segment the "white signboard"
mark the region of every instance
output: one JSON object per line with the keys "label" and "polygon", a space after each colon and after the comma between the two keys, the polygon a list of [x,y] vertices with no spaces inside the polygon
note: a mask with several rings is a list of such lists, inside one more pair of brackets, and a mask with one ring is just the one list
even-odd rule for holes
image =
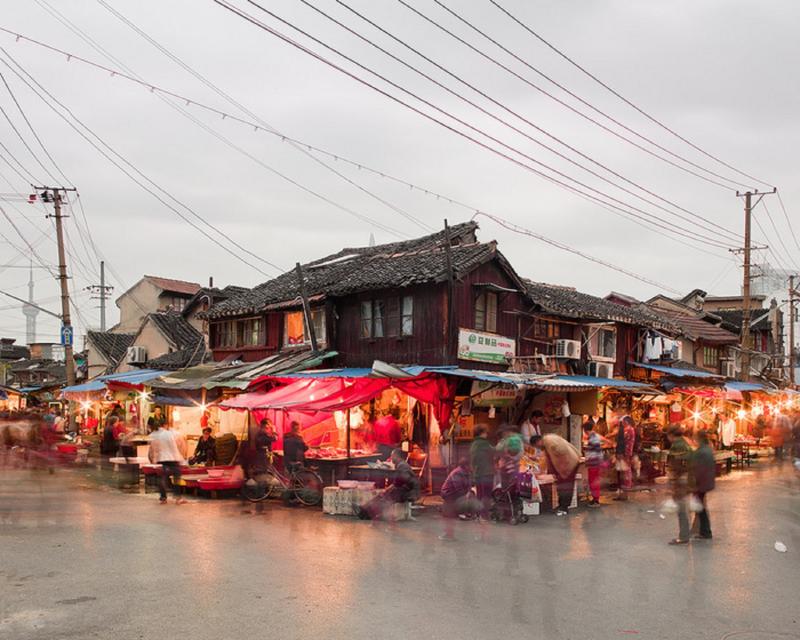
{"label": "white signboard", "polygon": [[464,329],[459,329],[458,358],[464,360],[498,364],[507,364],[516,354],[516,345],[515,340],[497,335]]}

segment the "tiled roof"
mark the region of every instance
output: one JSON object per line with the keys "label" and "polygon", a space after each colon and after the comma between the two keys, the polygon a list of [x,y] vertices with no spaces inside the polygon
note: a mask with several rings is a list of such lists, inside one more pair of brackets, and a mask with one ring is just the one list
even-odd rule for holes
{"label": "tiled roof", "polygon": [[620,322],[649,328],[676,332],[677,328],[669,319],[645,309],[625,306],[570,288],[526,280],[526,286],[529,296],[547,312],[564,317],[588,320]]}
{"label": "tiled roof", "polygon": [[[446,281],[447,275],[445,251],[443,247],[444,231],[421,238],[371,247],[348,248],[326,257],[306,264],[302,267],[308,296],[338,297],[364,291],[409,286],[417,284]],[[296,272],[292,270],[251,290],[236,295],[214,306],[208,313],[208,317],[213,318],[260,312],[272,305],[298,300],[300,295]],[[477,223],[469,222],[450,227],[452,265],[457,277],[496,257],[506,261],[497,250],[495,243],[478,243],[475,237]]]}
{"label": "tiled roof", "polygon": [[177,351],[197,348],[198,343],[204,341],[202,334],[189,323],[180,313],[174,312],[158,312],[148,314],[148,318],[171,343],[173,344]]}
{"label": "tiled roof", "polygon": [[191,282],[149,275],[145,275],[144,278],[148,280],[160,288],[165,291],[189,295],[193,295],[201,288],[200,284]]}
{"label": "tiled roof", "polygon": [[128,349],[133,343],[135,335],[131,334],[118,333],[94,331],[87,331],[87,339],[91,342],[104,358],[111,368],[115,367],[125,355]]}
{"label": "tiled roof", "polygon": [[[734,310],[719,310],[712,312],[716,315],[721,317],[723,321],[722,326],[738,335],[740,333],[743,323],[743,318],[744,312],[740,309]],[[769,313],[769,309],[760,309],[751,311],[751,329],[756,330],[770,330]]]}
{"label": "tiled roof", "polygon": [[149,368],[163,370],[176,370],[198,365],[202,364],[209,359],[210,353],[206,350],[205,345],[198,343],[195,347],[183,349],[169,353],[147,361],[146,366]]}
{"label": "tiled roof", "polygon": [[27,346],[4,343],[0,343],[0,360],[9,361],[21,359],[30,357],[30,351]]}
{"label": "tiled roof", "polygon": [[703,320],[701,316],[697,315],[691,315],[668,311],[659,308],[658,313],[668,318],[681,329],[682,334],[693,340],[699,340],[711,344],[735,344],[739,342],[739,337],[727,330]]}
{"label": "tiled roof", "polygon": [[235,295],[250,291],[246,288],[233,285],[229,285],[221,289],[214,287],[201,287],[186,303],[181,313],[186,317],[199,301],[206,297],[210,299],[212,305],[227,299]]}

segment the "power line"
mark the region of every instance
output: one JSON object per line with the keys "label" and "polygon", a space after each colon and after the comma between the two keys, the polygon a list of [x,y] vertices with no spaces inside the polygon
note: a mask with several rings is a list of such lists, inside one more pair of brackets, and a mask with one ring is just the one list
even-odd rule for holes
{"label": "power line", "polygon": [[[336,161],[344,161],[361,170],[365,170],[386,179],[402,184],[426,194],[450,201],[449,198],[390,175],[378,169],[374,169],[363,163],[350,160],[343,156],[313,145],[308,142],[287,136],[266,127],[231,114],[184,96],[85,59],[78,56],[0,27],[0,31],[4,31],[34,44],[63,55],[69,60],[75,60],[108,72],[111,77],[119,77],[143,86],[153,93],[161,93],[181,101],[188,105],[192,105],[220,116],[224,119],[230,120],[253,128],[257,132],[264,132],[277,137],[283,142],[298,145],[327,156]],[[328,61],[321,58],[328,64],[417,113],[500,156],[513,162],[568,190],[578,196],[591,202],[617,215],[635,215],[593,196],[587,195],[544,174],[540,173],[508,155],[498,151],[415,108],[334,65]],[[670,237],[674,240],[707,254],[719,257],[682,240]],[[648,229],[653,230],[646,222],[632,221]],[[678,231],[673,232],[691,239],[695,239]],[[673,231],[660,225],[656,225],[669,233]],[[264,24],[252,19],[257,26]]]}
{"label": "power line", "polygon": [[[625,182],[654,197],[732,236],[739,243],[741,235],[724,227],[657,194],[589,156],[515,111],[435,61],[351,7],[341,0],[335,1],[362,20],[457,81],[554,141]],[[609,184],[668,213],[705,229],[694,220],[676,213],[608,179],[531,136],[430,76],[349,27],[306,0],[299,0],[305,5],[394,60],[480,111],[549,151]]]}
{"label": "power line", "polygon": [[800,251],[800,244],[794,230],[789,216],[786,208],[784,204],[782,199],[780,189],[776,193],[778,200],[788,225],[790,231],[798,251]]}
{"label": "power line", "polygon": [[[340,66],[244,12],[233,6],[225,0],[213,0],[219,5],[335,69],[420,115],[471,141],[479,146],[524,168],[539,176],[574,192],[580,190],[531,166],[493,147],[415,107]],[[599,190],[589,186],[539,161],[429,102],[311,35],[275,14],[252,0],[247,1],[264,12],[339,56],[426,105],[507,149],[571,181],[612,201],[611,203],[593,196],[589,196],[626,214],[643,220],[647,218],[632,212],[637,211],[650,218],[660,219],[656,216],[621,201]],[[674,233],[688,237],[718,248],[730,248],[716,239],[696,233],[673,228],[661,223],[647,220],[652,224]],[[628,209],[617,206],[614,202],[619,203]]]}
{"label": "power line", "polygon": [[640,281],[657,287],[661,289],[680,295],[682,292],[673,288],[646,277],[580,251],[554,240],[545,237],[535,232],[487,213],[481,212],[474,214],[477,216],[482,216],[492,220],[501,226],[511,231],[532,237],[563,250],[569,251],[569,252]]}
{"label": "power line", "polygon": [[[174,62],[224,99],[260,124],[274,133],[281,135],[279,131],[274,127],[194,69],[176,55],[162,45],[120,12],[103,0],[98,0],[99,4]],[[292,147],[352,186],[424,229],[430,230],[432,227],[412,214],[388,201],[338,171],[330,165],[315,156],[298,144],[290,142]],[[45,0],[39,0],[40,2],[46,4]]]}
{"label": "power line", "polygon": [[[146,191],[179,216],[185,222],[197,230],[219,247],[243,263],[266,276],[265,272],[239,255],[217,240],[161,197],[154,191],[150,189],[104,151],[82,131],[60,112],[47,100],[15,69],[4,60],[0,60],[14,73],[47,105],[72,128],[108,160]],[[67,112],[70,117],[102,144],[107,149],[146,181],[189,212],[238,248],[243,248],[223,232],[207,221],[199,214],[170,194],[146,176],[133,165],[111,147],[90,128],[74,115],[72,111],[50,93],[13,58],[4,48],[0,47],[1,51],[37,86],[54,102]],[[259,259],[277,270],[282,271],[278,266],[260,257]],[[243,249],[248,253],[252,253],[248,250]]]}
{"label": "power line", "polygon": [[684,137],[668,126],[648,113],[618,92],[560,50],[512,14],[495,0],[488,1],[541,42],[557,54],[608,91],[648,119],[697,151],[711,159],[743,176],[769,187],[773,186],[723,161]]}
{"label": "power line", "polygon": [[[724,184],[681,165],[661,155],[625,136],[607,126],[545,90],[509,67],[478,48],[423,13],[402,0],[398,0],[398,2],[420,17],[495,65],[517,78],[527,85],[560,104],[577,115],[609,133],[646,153],[683,171],[713,184],[728,189],[733,189],[730,185]],[[436,2],[455,17],[505,51],[510,55],[526,65],[526,62],[465,20],[445,6]],[[696,165],[704,171],[734,184],[740,184]],[[683,160],[689,164],[694,165],[689,161]]]}

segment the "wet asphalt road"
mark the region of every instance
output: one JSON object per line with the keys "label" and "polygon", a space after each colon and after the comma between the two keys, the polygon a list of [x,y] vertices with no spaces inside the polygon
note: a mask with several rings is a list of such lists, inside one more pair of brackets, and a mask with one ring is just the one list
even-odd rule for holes
{"label": "wet asphalt road", "polygon": [[[441,520],[431,513],[392,528],[271,504],[261,513],[249,512],[237,501],[197,500],[185,505],[159,506],[156,494],[130,495],[104,488],[74,472],[2,471],[0,491],[0,638],[18,640],[74,638],[142,639],[317,638],[389,639],[582,638],[677,638],[757,640],[800,637],[800,482],[788,463],[734,474],[721,480],[710,499],[715,540],[678,548],[665,545],[678,528],[673,515],[663,519],[653,512],[665,495],[644,492],[627,504],[612,504],[594,512],[584,509],[566,518],[541,516],[521,526],[457,523],[458,542],[440,542]],[[773,550],[776,539],[787,544],[788,554]]]}

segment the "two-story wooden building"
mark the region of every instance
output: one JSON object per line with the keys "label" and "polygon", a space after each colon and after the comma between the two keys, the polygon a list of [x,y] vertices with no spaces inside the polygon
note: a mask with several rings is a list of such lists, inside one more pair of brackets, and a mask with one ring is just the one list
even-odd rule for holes
{"label": "two-story wooden building", "polygon": [[[332,364],[350,367],[371,366],[375,359],[401,364],[478,366],[493,369],[507,369],[513,357],[534,353],[533,345],[520,339],[532,327],[534,306],[527,295],[524,283],[493,242],[479,242],[476,236],[477,224],[469,221],[417,239],[369,247],[349,248],[301,266],[314,331],[319,348],[338,352]],[[294,270],[213,306],[209,311],[211,349],[216,360],[236,358],[253,362],[282,350],[309,349],[310,337],[304,318],[299,277]]]}

